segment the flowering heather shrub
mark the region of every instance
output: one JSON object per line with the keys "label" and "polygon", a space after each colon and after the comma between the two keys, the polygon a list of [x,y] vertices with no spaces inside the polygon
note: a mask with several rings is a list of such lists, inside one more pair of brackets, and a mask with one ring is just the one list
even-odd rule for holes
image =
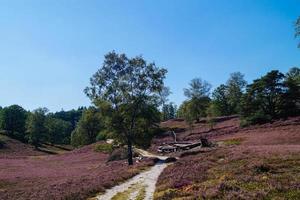
{"label": "flowering heather shrub", "polygon": [[258,157],[254,154],[242,154],[230,156],[235,153],[228,148],[224,153],[220,152],[211,153],[195,156],[185,157],[178,161],[172,166],[168,167],[159,178],[155,198],[157,200],[169,199],[170,195],[174,198],[177,197],[182,197],[216,199],[251,199],[274,198],[276,195],[288,200],[287,195],[291,196],[295,199],[300,198],[300,187],[299,183],[300,177],[300,169],[296,166],[300,166],[300,157],[298,153],[287,157],[283,156],[263,157],[265,156]]}
{"label": "flowering heather shrub", "polygon": [[[167,167],[159,177],[155,194],[155,200],[163,200],[175,198],[184,199],[300,199],[300,136],[299,132],[300,124],[300,118],[296,117],[285,121],[279,121],[272,124],[267,124],[234,130],[228,123],[224,122],[216,124],[216,130],[210,132],[210,138],[215,141],[224,141],[229,145],[223,145],[212,151],[196,151],[189,153],[184,153],[177,162]],[[196,138],[202,136],[201,132],[190,135],[183,133],[185,137],[179,136],[179,138],[191,138],[191,136]],[[235,131],[225,132],[230,129]]]}
{"label": "flowering heather shrub", "polygon": [[85,199],[89,197],[93,197],[96,193],[101,192],[135,175],[140,171],[153,164],[153,160],[147,159],[131,167],[124,161],[115,161],[107,163],[108,154],[100,153],[94,151],[94,145],[90,145],[61,155],[39,156],[5,157],[0,157],[0,199],[12,200],[17,199],[31,199],[35,200],[46,199]]}

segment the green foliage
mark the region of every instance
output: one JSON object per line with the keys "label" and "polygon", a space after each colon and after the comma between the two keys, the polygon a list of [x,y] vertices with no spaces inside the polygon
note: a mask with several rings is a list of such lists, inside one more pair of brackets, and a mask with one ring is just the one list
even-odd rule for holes
{"label": "green foliage", "polygon": [[240,112],[240,103],[242,98],[243,92],[244,89],[247,84],[248,83],[244,80],[244,76],[242,73],[238,72],[235,72],[231,74],[230,77],[227,82],[228,92],[228,101],[230,108],[231,113],[229,114],[236,114]]}
{"label": "green foliage", "polygon": [[13,106],[6,107],[1,110],[0,115],[0,129],[5,130],[7,131],[8,135],[9,136],[16,139],[23,141],[25,141],[25,127],[27,115],[27,112],[21,107],[17,105],[11,105]]}
{"label": "green foliage", "polygon": [[215,120],[214,119],[217,115],[215,105],[216,104],[210,103],[209,107],[207,109],[207,121],[210,128],[210,130],[212,130],[215,124]]}
{"label": "green foliage", "polygon": [[268,119],[275,119],[281,116],[283,105],[283,94],[284,90],[283,86],[284,75],[277,70],[273,70],[264,76],[259,79],[255,80],[251,85],[248,85],[247,90],[243,100],[243,118],[251,124],[258,123],[263,123]]}
{"label": "green foliage", "polygon": [[210,101],[209,97],[202,97],[200,98],[194,98],[183,102],[181,106],[179,107],[178,114],[179,117],[183,117],[186,121],[187,123],[191,125],[195,120],[198,121],[199,121],[201,117],[206,117],[207,113],[207,109],[210,103]]}
{"label": "green foliage", "polygon": [[110,134],[111,133],[107,130],[105,129],[101,131],[100,131],[96,137],[96,141],[100,141],[108,139],[111,137]]}
{"label": "green foliage", "polygon": [[230,139],[223,141],[224,145],[240,145],[243,139],[241,138],[233,138],[231,139]]}
{"label": "green foliage", "polygon": [[0,149],[4,148],[5,142],[1,137],[0,140]]}
{"label": "green foliage", "polygon": [[216,88],[213,93],[212,95],[213,99],[213,102],[215,106],[216,113],[220,116],[226,116],[240,113],[241,107],[241,101],[244,89],[246,85],[246,81],[244,79],[244,75],[239,72],[235,72],[230,75],[230,77],[227,82],[226,85],[223,84]]}
{"label": "green foliage", "polygon": [[70,142],[70,133],[72,129],[72,125],[70,122],[64,121],[64,120],[51,117],[47,117],[45,124],[47,131],[47,141],[48,141],[52,144],[69,144]]}
{"label": "green foliage", "polygon": [[177,106],[172,103],[167,104],[163,105],[162,110],[162,120],[165,121],[167,120],[176,118]]}
{"label": "green foliage", "polygon": [[96,137],[101,130],[102,130],[103,126],[101,119],[101,115],[98,109],[94,107],[89,108],[83,112],[83,114],[71,136],[71,144],[76,147],[89,144],[96,142]]}
{"label": "green foliage", "polygon": [[171,93],[170,88],[168,87],[163,87],[161,91],[160,91],[158,95],[159,95],[160,104],[164,105],[163,106],[169,101],[168,97]]}
{"label": "green foliage", "polygon": [[123,160],[128,158],[128,150],[127,148],[119,147],[121,148],[117,148],[112,151],[108,159],[108,161],[110,161]]}
{"label": "green foliage", "polygon": [[194,120],[199,121],[201,117],[205,117],[206,115],[206,110],[208,106],[210,101],[209,94],[211,87],[211,85],[206,81],[200,79],[200,78],[196,78],[191,81],[189,85],[190,86],[188,89],[184,89],[184,93],[188,100],[184,102],[183,103],[179,109],[179,114],[182,115],[189,124],[192,124]]}
{"label": "green foliage", "polygon": [[189,84],[189,88],[187,90],[185,87],[184,92],[184,94],[187,98],[192,99],[198,99],[204,97],[208,97],[210,92],[211,86],[208,82],[199,78],[193,78]]}
{"label": "green foliage", "polygon": [[279,118],[298,115],[300,114],[300,82],[299,84],[300,76],[300,68],[293,68],[285,75],[276,70],[271,71],[261,78],[256,80],[251,84],[247,86],[247,93],[243,96],[242,105],[242,121],[241,125],[244,126],[252,124],[266,123]]}
{"label": "green foliage", "polygon": [[96,144],[94,149],[95,149],[96,152],[109,153],[111,153],[113,150],[113,146],[112,144],[104,143],[99,143],[101,144]]}
{"label": "green foliage", "polygon": [[[155,125],[156,117],[152,115],[157,112],[159,121],[159,113],[157,109],[158,106],[161,102],[160,95],[164,87],[163,81],[167,70],[158,68],[154,63],[148,63],[140,56],[130,59],[124,54],[118,54],[114,52],[109,52],[105,57],[103,66],[95,73],[91,79],[91,86],[86,88],[85,92],[90,99],[97,105],[104,114],[106,127],[122,142],[127,143],[129,150],[129,154],[131,154],[132,143],[139,141],[135,138]],[[132,159],[132,155],[128,155],[128,160],[129,164],[133,164]]]}
{"label": "green foliage", "polygon": [[[300,17],[298,17],[297,21],[296,19],[295,28],[295,37],[300,37]],[[300,42],[298,45],[299,49],[300,47]]]}
{"label": "green foliage", "polygon": [[26,125],[27,138],[29,142],[37,148],[41,142],[43,142],[47,140],[47,129],[45,125],[46,119],[46,113],[49,111],[45,108],[39,108],[35,110],[29,115],[29,116],[27,120]]}
{"label": "green foliage", "polygon": [[213,100],[213,104],[215,109],[215,113],[219,116],[226,116],[231,114],[232,112],[232,110],[229,104],[229,99],[228,86],[227,86],[223,84],[216,88],[212,94]]}
{"label": "green foliage", "polygon": [[69,111],[65,111],[63,110],[55,113],[51,115],[52,117],[63,120],[67,122],[71,123],[72,127],[72,130],[70,132],[75,129],[76,125],[80,119],[82,115],[82,114],[86,108],[84,107],[79,107],[77,110],[73,109]]}
{"label": "green foliage", "polygon": [[191,101],[184,101],[180,106],[177,113],[178,117],[183,118],[184,118],[187,123],[188,123],[191,128],[194,120],[195,120],[195,116],[194,118],[193,113],[191,109],[190,102]]}
{"label": "green foliage", "polygon": [[284,117],[300,115],[300,69],[296,67],[292,67],[294,68],[291,68],[287,74],[286,73],[284,84],[287,90],[286,91],[283,96],[284,100],[284,111],[283,113]]}

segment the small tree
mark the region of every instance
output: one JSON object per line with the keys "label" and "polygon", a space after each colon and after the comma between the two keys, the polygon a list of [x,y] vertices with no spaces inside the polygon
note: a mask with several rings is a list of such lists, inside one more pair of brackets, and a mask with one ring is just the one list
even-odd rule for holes
{"label": "small tree", "polygon": [[83,112],[83,114],[71,136],[71,144],[74,146],[80,146],[90,144],[94,142],[96,142],[96,137],[100,132],[103,128],[103,123],[101,117],[101,115],[100,110],[94,107],[91,107],[89,108]]}
{"label": "small tree", "polygon": [[284,75],[277,70],[273,70],[264,76],[259,79],[255,80],[252,84],[248,85],[246,94],[244,95],[242,109],[242,114],[243,118],[250,123],[263,123],[271,120],[272,119],[276,119],[282,116],[284,104],[284,100],[283,96],[286,89],[285,90],[283,79],[284,81]]}
{"label": "small tree", "polygon": [[184,89],[184,94],[187,98],[191,99],[196,98],[196,99],[198,98],[210,96],[209,95],[211,87],[211,84],[210,84],[206,81],[199,78],[195,78],[194,80],[193,78],[189,84],[190,87]]}
{"label": "small tree", "polygon": [[176,116],[176,109],[177,111],[176,105],[173,104],[175,103],[168,103],[170,104],[166,104],[162,106],[162,120],[163,120],[166,121],[164,120],[174,119]]}
{"label": "small tree", "polygon": [[216,111],[215,104],[211,103],[208,108],[207,111],[207,122],[209,126],[210,130],[210,131],[214,129],[215,122],[214,118],[216,115]]}
{"label": "small tree", "polygon": [[28,141],[33,145],[34,145],[36,149],[37,149],[40,143],[41,142],[46,140],[47,134],[47,129],[45,125],[46,119],[46,114],[48,111],[48,109],[46,108],[39,108],[35,110],[29,115],[26,125],[27,129],[26,129]]}
{"label": "small tree", "polygon": [[[120,134],[127,144],[128,148],[128,164],[133,165],[132,152],[132,143],[133,145],[135,135],[138,134],[137,125],[137,119],[147,119],[142,115],[143,111],[143,107],[149,105],[158,106],[159,102],[159,95],[164,87],[163,81],[167,70],[158,68],[153,62],[149,64],[140,56],[130,59],[124,54],[118,54],[114,52],[106,54],[103,66],[94,74],[90,81],[91,86],[86,88],[85,92],[90,99],[94,102],[99,101],[105,101],[109,104],[111,119],[108,123],[110,127],[116,134]],[[148,127],[151,124],[147,124]]]}
{"label": "small tree", "polygon": [[25,139],[25,127],[27,115],[27,113],[21,106],[15,105],[14,105],[7,107],[3,108],[1,112],[0,113],[0,129],[6,130],[7,131],[9,136],[19,140],[24,141]]}
{"label": "small tree", "polygon": [[56,143],[57,144],[69,144],[70,142],[70,132],[72,128],[72,124],[69,122],[59,119],[52,117],[47,117],[45,124],[45,126],[47,130],[47,141],[49,141],[52,145]]}
{"label": "small tree", "polygon": [[206,115],[206,110],[208,106],[210,101],[209,94],[211,87],[211,86],[208,82],[203,80],[199,78],[195,78],[190,82],[190,86],[188,89],[184,89],[184,93],[188,100],[187,112],[189,112],[189,114],[187,114],[199,123],[200,117],[205,117]]}
{"label": "small tree", "polygon": [[284,86],[287,88],[283,97],[284,101],[284,109],[283,113],[284,117],[291,116],[295,116],[300,115],[300,69],[296,67],[294,67],[289,70],[285,77],[284,84]]}
{"label": "small tree", "polygon": [[244,90],[247,84],[248,83],[244,80],[244,76],[242,73],[238,72],[233,72],[235,73],[230,74],[230,77],[227,82],[228,96],[227,96],[229,107],[230,105],[230,114],[236,114],[240,112],[240,105],[243,93]]}
{"label": "small tree", "polygon": [[171,93],[171,91],[169,87],[163,87],[163,88],[159,93],[160,104],[163,106],[170,100],[168,98]]}
{"label": "small tree", "polygon": [[217,112],[217,115],[220,116],[225,116],[229,115],[233,112],[231,107],[229,103],[228,85],[221,84],[220,86],[216,88],[212,94],[213,101],[214,107]]}

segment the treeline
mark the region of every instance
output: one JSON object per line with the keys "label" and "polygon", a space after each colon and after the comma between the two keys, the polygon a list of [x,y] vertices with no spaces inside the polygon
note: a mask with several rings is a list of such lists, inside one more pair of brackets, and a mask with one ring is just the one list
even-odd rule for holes
{"label": "treeline", "polygon": [[63,111],[53,113],[49,112],[47,108],[39,108],[31,112],[26,110],[18,105],[12,105],[7,107],[1,108],[0,106],[0,129],[2,134],[5,134],[10,137],[21,141],[27,143],[29,143],[37,147],[42,143],[59,144],[70,144],[71,140],[71,134],[75,128],[78,122],[86,108],[82,107],[78,108],[77,110]]}
{"label": "treeline", "polygon": [[241,126],[245,126],[253,124],[265,123],[277,119],[300,115],[300,68],[294,67],[289,70],[285,75],[277,70],[270,71],[265,75],[255,80],[250,85],[244,80],[244,75],[239,72],[232,73],[226,83],[219,86],[211,93],[211,85],[206,81],[202,80],[199,78],[193,79],[190,83],[189,88],[184,89],[184,93],[187,98],[180,106],[177,112],[178,117],[184,118],[188,123],[192,124],[194,121],[199,122],[201,117],[210,117],[234,115],[235,114],[240,115],[241,119]]}

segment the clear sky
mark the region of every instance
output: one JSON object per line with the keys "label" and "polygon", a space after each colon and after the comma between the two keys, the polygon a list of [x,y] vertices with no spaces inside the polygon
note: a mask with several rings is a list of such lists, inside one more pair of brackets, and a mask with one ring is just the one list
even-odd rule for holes
{"label": "clear sky", "polygon": [[158,65],[168,69],[166,85],[170,87],[173,93],[170,97],[170,101],[180,104],[184,99],[183,90],[192,78],[199,77],[208,81],[215,87],[227,80],[231,72],[239,71],[245,74],[247,80],[250,81],[261,76],[271,69],[278,69],[285,72],[292,66],[300,66],[300,49],[297,49],[297,41],[294,37],[294,22],[300,14],[300,0],[149,0],[94,0],[0,0],[0,106],[7,106],[13,104],[18,104],[30,110],[40,107],[47,107],[52,111],[75,108],[91,104],[82,90],[89,84],[89,79],[92,75],[101,65],[103,61],[103,55],[112,50],[121,53],[126,53],[129,57],[142,54],[147,61],[154,61]]}

